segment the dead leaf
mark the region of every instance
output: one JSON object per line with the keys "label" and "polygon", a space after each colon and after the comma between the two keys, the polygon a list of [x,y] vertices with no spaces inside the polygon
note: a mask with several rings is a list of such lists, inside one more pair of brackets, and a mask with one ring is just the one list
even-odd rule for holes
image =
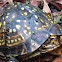
{"label": "dead leaf", "polygon": [[51,15],[51,11],[49,7],[47,2],[45,1],[47,0],[43,0],[44,2],[43,11],[47,12],[45,13],[50,13]]}

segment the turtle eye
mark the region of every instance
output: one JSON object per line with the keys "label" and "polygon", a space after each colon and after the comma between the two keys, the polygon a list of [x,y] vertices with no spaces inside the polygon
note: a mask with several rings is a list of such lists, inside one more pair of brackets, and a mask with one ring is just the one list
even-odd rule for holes
{"label": "turtle eye", "polygon": [[50,44],[56,44],[57,43],[56,39],[52,39]]}

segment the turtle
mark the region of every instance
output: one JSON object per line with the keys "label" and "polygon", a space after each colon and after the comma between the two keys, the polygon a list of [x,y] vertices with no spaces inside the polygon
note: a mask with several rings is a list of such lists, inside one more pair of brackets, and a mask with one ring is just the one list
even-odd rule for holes
{"label": "turtle", "polygon": [[[0,53],[1,53],[0,55],[3,55],[7,57],[14,56],[24,55],[30,53],[34,52],[35,51],[36,51],[42,44],[43,46],[46,41],[48,45],[48,42],[47,40],[50,36],[51,38],[51,36],[55,38],[56,38],[56,35],[62,35],[62,28],[51,19],[51,17],[42,10],[34,6],[29,4],[25,4],[18,2],[14,2],[12,5],[8,4],[5,5],[1,12],[0,17]],[[53,48],[54,46],[54,48],[47,51],[48,53],[48,51],[52,51],[54,49],[59,47],[60,45],[60,44],[57,40],[56,44],[55,42]],[[44,51],[46,54],[46,50],[41,50],[42,53]],[[51,35],[55,35],[53,36]]]}

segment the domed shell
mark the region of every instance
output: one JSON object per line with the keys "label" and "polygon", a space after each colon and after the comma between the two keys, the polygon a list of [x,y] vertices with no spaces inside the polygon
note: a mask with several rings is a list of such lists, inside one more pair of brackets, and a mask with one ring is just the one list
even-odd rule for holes
{"label": "domed shell", "polygon": [[45,13],[41,10],[40,9],[28,4],[24,4],[17,2],[18,3],[14,3],[13,6],[9,5],[10,4],[5,5],[5,6],[2,11],[2,15],[0,17],[0,52],[1,52],[5,55],[21,55],[33,52],[34,51],[42,45],[48,38],[49,37],[51,36],[49,35],[62,35],[60,26],[59,26],[55,24],[54,23],[49,15]]}

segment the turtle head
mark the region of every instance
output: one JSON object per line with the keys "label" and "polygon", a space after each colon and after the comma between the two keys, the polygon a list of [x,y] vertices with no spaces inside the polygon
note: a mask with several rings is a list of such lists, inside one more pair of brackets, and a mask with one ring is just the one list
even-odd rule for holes
{"label": "turtle head", "polygon": [[42,48],[41,46],[40,51],[43,53],[49,52],[50,54],[57,55],[61,55],[62,46],[61,48],[62,44],[62,36],[58,35],[52,35],[42,44]]}
{"label": "turtle head", "polygon": [[53,35],[52,35],[43,43],[42,47],[42,51],[40,52],[45,53],[51,51],[59,47],[60,46],[59,43],[60,45],[59,40],[59,36]]}

